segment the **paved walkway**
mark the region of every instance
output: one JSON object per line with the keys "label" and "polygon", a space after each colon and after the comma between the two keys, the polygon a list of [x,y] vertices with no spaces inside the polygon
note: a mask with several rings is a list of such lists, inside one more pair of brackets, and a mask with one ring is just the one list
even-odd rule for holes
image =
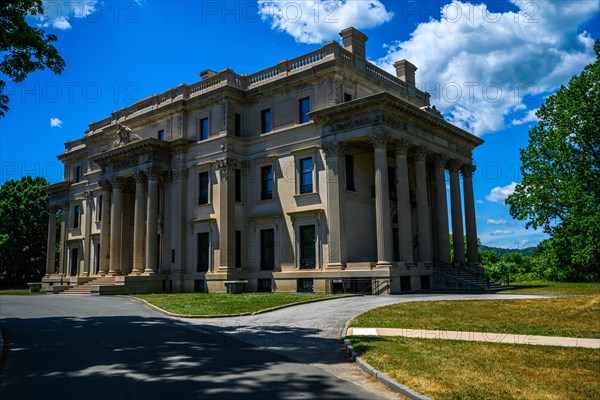
{"label": "paved walkway", "polygon": [[438,330],[408,329],[383,328],[349,328],[346,336],[398,336],[412,338],[439,339],[483,342],[517,344],[536,345],[600,349],[600,339],[595,339],[525,335],[498,333],[469,332]]}

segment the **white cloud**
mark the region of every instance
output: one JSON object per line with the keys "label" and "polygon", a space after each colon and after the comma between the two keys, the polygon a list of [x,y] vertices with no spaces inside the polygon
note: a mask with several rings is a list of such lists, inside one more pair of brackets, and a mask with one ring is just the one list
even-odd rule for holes
{"label": "white cloud", "polygon": [[[92,15],[98,11],[97,6],[98,0],[43,0],[44,14],[37,17],[38,21],[38,26],[45,28],[51,26],[56,29],[63,30],[67,30],[72,28],[69,18],[83,19]],[[97,19],[94,16],[94,21]]]}
{"label": "white cloud", "polygon": [[487,219],[486,222],[487,224],[492,225],[503,225],[507,224],[508,221],[503,219]]}
{"label": "white cloud", "polygon": [[379,0],[314,0],[278,1],[258,0],[259,14],[263,20],[271,22],[271,28],[285,32],[294,37],[297,42],[303,43],[314,44],[338,38],[338,33],[343,29],[352,26],[358,29],[372,28],[389,21],[393,16]]}
{"label": "white cloud", "polygon": [[487,201],[503,204],[505,200],[509,195],[513,193],[515,189],[517,184],[516,182],[514,182],[502,187],[498,186],[493,188],[487,196],[485,197]]}
{"label": "white cloud", "polygon": [[484,201],[480,200],[476,200],[476,203],[479,204],[484,204]]}
{"label": "white cloud", "polygon": [[495,236],[506,235],[510,235],[514,234],[514,231],[510,230],[496,230],[492,232],[491,231],[490,235]]}
{"label": "white cloud", "polygon": [[51,117],[50,120],[50,125],[51,127],[55,127],[62,128],[64,123],[63,122],[63,121],[58,118]]}
{"label": "white cloud", "polygon": [[515,111],[527,111],[522,123],[530,121],[532,117],[526,107],[527,96],[553,92],[594,59],[593,40],[588,33],[578,33],[577,29],[582,23],[591,18],[600,10],[600,2],[594,1],[575,2],[542,0],[534,2],[512,1],[516,11],[500,11],[497,4],[489,9],[485,4],[473,4],[455,0],[441,8],[441,19],[420,23],[407,41],[391,43],[388,47],[388,54],[376,62],[385,69],[393,73],[393,63],[406,58],[418,67],[417,78],[418,86],[432,93],[432,100],[449,121],[479,136],[505,127]]}
{"label": "white cloud", "polygon": [[539,110],[537,109],[531,109],[533,110],[528,110],[526,114],[520,119],[513,119],[511,122],[512,125],[521,125],[530,122],[538,122],[538,117],[534,114]]}

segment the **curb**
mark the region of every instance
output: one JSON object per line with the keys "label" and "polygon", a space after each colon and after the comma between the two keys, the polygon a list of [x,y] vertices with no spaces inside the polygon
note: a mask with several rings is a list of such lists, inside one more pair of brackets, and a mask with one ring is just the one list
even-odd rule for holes
{"label": "curb", "polygon": [[357,297],[362,295],[349,295],[339,297],[327,298],[310,300],[294,303],[284,305],[270,308],[253,312],[240,313],[236,314],[199,315],[189,315],[172,313],[152,304],[146,300],[130,296],[122,296],[124,297],[141,302],[150,308],[154,309],[154,310],[171,317],[194,319],[201,319],[224,318],[257,315],[267,313],[290,307],[307,304],[319,302],[344,298]]}
{"label": "curb", "polygon": [[346,324],[343,330],[342,338],[347,351],[355,362],[363,371],[390,388],[413,400],[432,400],[432,399],[406,386],[401,384],[384,373],[378,370],[373,367],[360,357],[358,355],[352,346],[346,334],[350,323],[350,319]]}
{"label": "curb", "polygon": [[1,329],[0,331],[0,360],[2,360],[2,356],[4,347],[4,341]]}

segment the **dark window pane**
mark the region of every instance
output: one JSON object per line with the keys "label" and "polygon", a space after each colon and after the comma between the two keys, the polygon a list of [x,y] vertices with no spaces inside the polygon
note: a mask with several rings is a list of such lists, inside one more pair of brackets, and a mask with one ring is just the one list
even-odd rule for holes
{"label": "dark window pane", "polygon": [[307,226],[300,226],[300,269],[311,269],[316,267],[316,252],[315,245],[316,241],[315,230],[315,225],[311,225]]}
{"label": "dark window pane", "polygon": [[241,202],[242,195],[241,192],[241,170],[239,169],[235,169],[235,202]]}
{"label": "dark window pane", "polygon": [[344,93],[344,102],[348,102],[352,100],[352,95],[348,93]]}
{"label": "dark window pane", "polygon": [[273,190],[272,167],[270,166],[265,166],[261,168],[261,199],[263,200],[272,199],[273,197],[272,188]]}
{"label": "dark window pane", "polygon": [[75,205],[74,207],[73,220],[73,228],[79,228],[80,222],[80,207],[79,205]]}
{"label": "dark window pane", "polygon": [[206,233],[201,233],[197,234],[197,255],[198,259],[197,268],[197,272],[207,272],[209,268],[209,232],[204,232]]}
{"label": "dark window pane", "polygon": [[203,173],[199,173],[199,191],[198,204],[206,204],[208,203],[209,195],[209,179],[208,172],[201,172]]}
{"label": "dark window pane", "polygon": [[241,231],[235,231],[235,267],[237,268],[241,268],[242,264],[241,259],[242,261],[242,240]]}
{"label": "dark window pane", "polygon": [[313,292],[314,290],[314,282],[312,278],[302,278],[297,280],[297,291],[300,292]]}
{"label": "dark window pane", "polygon": [[200,122],[200,140],[204,140],[208,139],[209,135],[209,123],[208,118],[202,118]]}
{"label": "dark window pane", "polygon": [[354,169],[354,164],[353,157],[350,155],[346,155],[345,157],[346,175],[346,189],[351,191],[355,191]]}
{"label": "dark window pane", "polygon": [[310,121],[310,117],[307,114],[311,111],[310,108],[310,98],[308,97],[306,98],[300,99],[299,104],[299,111],[300,117],[299,119],[300,123],[304,123]]}
{"label": "dark window pane", "polygon": [[260,245],[261,249],[260,260],[260,270],[274,270],[275,258],[274,229],[266,229],[260,231]]}
{"label": "dark window pane", "polygon": [[241,137],[241,115],[237,113],[236,113],[234,117],[234,135],[239,137],[240,135]]}
{"label": "dark window pane", "polygon": [[103,195],[100,195],[98,198],[98,207],[97,220],[100,221],[101,221],[102,217],[102,209],[103,199]]}
{"label": "dark window pane", "polygon": [[165,139],[164,132],[164,130],[159,130],[158,133],[158,139],[163,140]]}
{"label": "dark window pane", "polygon": [[75,183],[76,183],[80,182],[81,178],[81,167],[79,166],[78,165],[75,169]]}
{"label": "dark window pane", "polygon": [[264,133],[270,132],[272,130],[271,117],[271,109],[261,110],[261,132]]}
{"label": "dark window pane", "polygon": [[309,193],[313,193],[313,177],[312,173],[313,167],[312,158],[308,158],[300,160],[300,167],[301,171],[300,176],[301,179],[300,184],[300,194]]}

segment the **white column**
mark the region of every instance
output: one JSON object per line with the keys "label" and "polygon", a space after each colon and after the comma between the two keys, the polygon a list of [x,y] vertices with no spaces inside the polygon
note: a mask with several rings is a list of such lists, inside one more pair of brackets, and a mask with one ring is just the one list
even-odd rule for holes
{"label": "white column", "polygon": [[219,172],[219,215],[218,219],[219,239],[219,253],[220,259],[218,269],[221,273],[235,268],[235,206],[234,202],[235,196],[235,183],[234,185],[236,162],[230,159],[217,160],[216,166]]}
{"label": "white column", "polygon": [[454,161],[451,166],[450,171],[451,200],[452,218],[452,231],[453,239],[454,261],[456,263],[464,263],[465,260],[464,247],[463,224],[462,215],[459,174],[460,164],[456,161]]}
{"label": "white column", "polygon": [[49,210],[48,236],[47,239],[47,248],[46,271],[46,276],[48,277],[55,272],[56,236],[56,208],[50,205]]}
{"label": "white column", "polygon": [[154,275],[158,273],[158,214],[159,210],[158,208],[159,182],[162,172],[155,170],[147,170],[148,184],[147,215],[146,246],[146,267],[144,271],[144,275]]}
{"label": "white column", "polygon": [[67,258],[66,255],[67,248],[66,244],[67,234],[67,227],[68,221],[70,217],[69,213],[70,211],[70,206],[68,202],[64,202],[62,209],[61,231],[60,233],[61,237],[59,255],[59,274],[65,275]]}
{"label": "white column", "polygon": [[184,241],[186,224],[185,223],[185,211],[184,211],[186,195],[186,181],[188,174],[188,170],[184,168],[172,170],[172,181],[170,187],[170,198],[168,219],[166,219],[169,223],[169,227],[171,248],[175,251],[175,256],[174,263],[170,255],[169,257],[171,264],[171,273],[181,274],[185,272],[185,265],[184,261],[185,251],[185,245]]}
{"label": "white column", "polygon": [[111,192],[112,187],[109,181],[104,180],[99,183],[102,189],[102,198],[101,209],[102,207],[100,226],[100,255],[99,274],[103,276],[107,274],[110,268],[110,224]]}
{"label": "white column", "polygon": [[388,174],[387,155],[387,146],[389,138],[387,134],[383,133],[368,136],[374,148],[375,182],[376,227],[377,237],[377,253],[378,257],[377,264],[378,267],[387,267],[392,265],[393,253],[391,234],[391,224],[389,200]]}
{"label": "white column", "polygon": [[467,164],[462,167],[464,198],[465,216],[465,220],[467,240],[467,259],[469,264],[474,265],[479,265],[478,250],[475,206],[472,179],[472,175],[475,170],[475,166],[471,164]]}
{"label": "white column", "polygon": [[419,261],[429,263],[432,261],[431,231],[431,222],[430,209],[428,200],[427,179],[426,160],[427,152],[425,148],[419,148],[415,155],[416,194],[418,226],[418,237]]}
{"label": "white column", "polygon": [[441,262],[451,263],[450,254],[449,232],[448,209],[447,204],[446,183],[445,174],[447,158],[445,155],[440,154],[436,156],[435,165],[436,195],[436,211],[437,227],[438,249],[437,257]]}
{"label": "white column", "polygon": [[344,199],[345,171],[345,167],[342,163],[344,152],[344,146],[339,142],[331,142],[323,145],[323,149],[326,159],[326,163],[327,173],[326,177],[327,191],[327,213],[328,231],[326,269],[343,269],[346,262],[346,250],[344,232],[345,232],[343,215],[345,208]]}
{"label": "white column", "polygon": [[412,233],[411,208],[410,199],[409,178],[407,158],[408,142],[403,141],[396,145],[395,151],[396,159],[397,191],[397,206],[399,238],[400,261],[409,266],[414,264]]}
{"label": "white column", "polygon": [[83,272],[79,275],[89,276],[91,275],[92,251],[91,229],[92,221],[92,209],[93,195],[91,191],[86,191],[84,194],[85,198],[83,212],[85,224],[84,228],[84,232],[83,267]]}
{"label": "white column", "polygon": [[113,276],[121,275],[121,260],[122,238],[122,210],[123,198],[122,187],[123,183],[120,178],[116,178],[111,181],[112,187],[112,199],[110,221],[110,256],[109,265],[110,267],[108,275]]}
{"label": "white column", "polygon": [[133,245],[133,266],[131,274],[134,275],[139,275],[144,271],[145,265],[144,254],[145,226],[145,219],[144,219],[146,195],[145,191],[146,181],[146,176],[144,172],[140,171],[134,172],[135,188],[134,220]]}

